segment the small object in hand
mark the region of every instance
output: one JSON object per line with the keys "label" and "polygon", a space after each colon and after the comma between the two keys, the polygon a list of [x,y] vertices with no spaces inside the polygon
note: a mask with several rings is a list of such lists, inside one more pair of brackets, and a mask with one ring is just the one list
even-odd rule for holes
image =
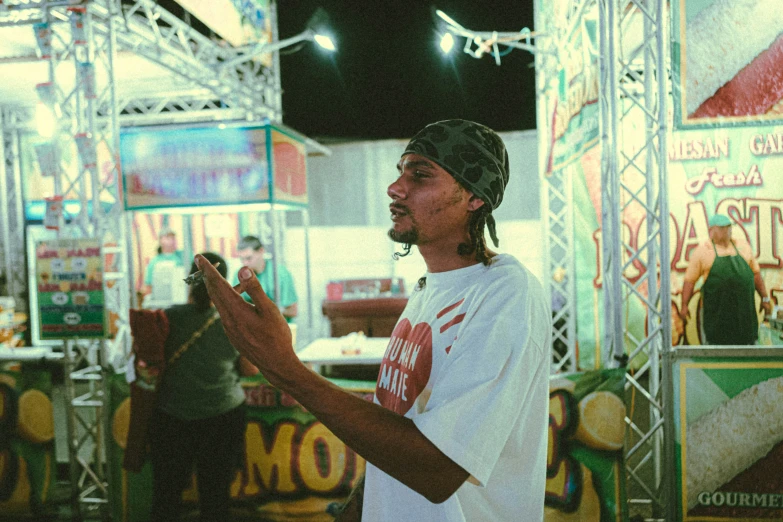
{"label": "small object in hand", "polygon": [[[191,274],[184,279],[184,282],[189,285],[195,285],[201,283],[203,280],[204,275],[202,271],[199,270]],[[217,267],[221,264],[218,262],[213,266]]]}

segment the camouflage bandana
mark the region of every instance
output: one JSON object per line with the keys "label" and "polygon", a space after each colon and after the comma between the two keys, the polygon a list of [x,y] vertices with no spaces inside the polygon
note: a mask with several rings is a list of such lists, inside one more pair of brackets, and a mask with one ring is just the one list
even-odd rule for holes
{"label": "camouflage bandana", "polygon": [[411,139],[402,155],[417,154],[432,160],[454,177],[460,184],[484,201],[491,209],[487,216],[487,225],[491,239],[496,247],[499,243],[497,238],[495,221],[491,212],[501,204],[504,191],[509,179],[509,160],[503,141],[493,130],[480,124],[465,120],[445,120],[428,125]]}

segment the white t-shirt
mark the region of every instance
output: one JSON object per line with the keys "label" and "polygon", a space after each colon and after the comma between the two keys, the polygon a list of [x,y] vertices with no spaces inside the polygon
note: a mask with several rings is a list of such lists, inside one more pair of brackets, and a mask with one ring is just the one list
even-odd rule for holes
{"label": "white t-shirt", "polygon": [[420,431],[437,447],[472,476],[445,502],[437,505],[368,463],[366,470],[363,521],[543,521],[547,451],[550,314],[541,285],[529,271],[510,255],[497,255],[490,267],[479,264],[450,272],[426,274],[426,287],[414,291],[393,333],[383,359],[376,387],[375,402],[412,420]]}

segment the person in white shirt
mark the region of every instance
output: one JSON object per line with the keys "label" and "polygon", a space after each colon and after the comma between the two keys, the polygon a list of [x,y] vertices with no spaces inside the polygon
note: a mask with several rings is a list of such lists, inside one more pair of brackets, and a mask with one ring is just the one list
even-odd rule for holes
{"label": "person in white shirt", "polygon": [[543,521],[548,425],[549,312],[540,282],[512,256],[491,252],[484,239],[485,225],[494,244],[498,244],[492,211],[500,205],[509,176],[508,156],[500,136],[485,126],[465,120],[449,120],[428,125],[411,140],[398,163],[399,177],[388,187],[392,223],[390,238],[404,245],[402,256],[417,245],[427,267],[392,334],[380,370],[373,404],[354,397],[306,368],[293,353],[290,333],[283,318],[248,269],[240,270],[241,289],[251,296],[256,307],[247,304],[204,258],[196,257],[232,344],[261,370],[271,383],[294,397],[338,437],[368,461],[363,495],[354,495],[339,520],[393,521]]}

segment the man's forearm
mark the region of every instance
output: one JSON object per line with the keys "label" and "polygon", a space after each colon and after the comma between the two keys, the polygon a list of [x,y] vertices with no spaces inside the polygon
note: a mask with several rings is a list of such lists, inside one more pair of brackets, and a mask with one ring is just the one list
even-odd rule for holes
{"label": "man's forearm", "polygon": [[760,273],[754,273],[754,285],[756,290],[762,298],[769,297],[762,277]]}
{"label": "man's forearm", "polygon": [[283,373],[273,372],[263,372],[270,383],[292,396],[347,445],[375,466],[433,502],[444,502],[470,475],[449,458],[422,434],[410,419],[347,392],[298,363]]}
{"label": "man's forearm", "polygon": [[681,315],[687,314],[688,308],[692,295],[693,295],[694,283],[687,281],[683,283],[682,293],[681,310]]}

